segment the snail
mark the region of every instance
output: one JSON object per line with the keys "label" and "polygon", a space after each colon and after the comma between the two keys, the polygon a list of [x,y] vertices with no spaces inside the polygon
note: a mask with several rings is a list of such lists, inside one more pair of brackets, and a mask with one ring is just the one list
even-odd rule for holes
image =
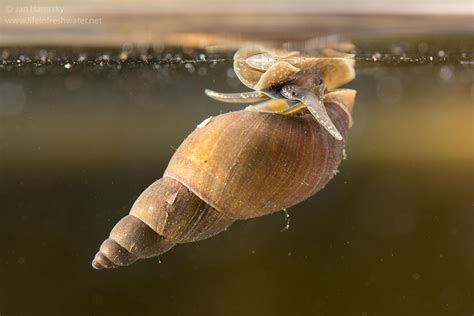
{"label": "snail", "polygon": [[162,178],[150,185],[136,200],[129,213],[117,223],[101,246],[92,263],[95,269],[110,268],[129,265],[140,259],[158,256],[178,244],[197,241],[208,238],[225,230],[235,221],[258,217],[288,208],[305,200],[323,188],[334,175],[344,155],[344,149],[349,129],[352,124],[352,112],[356,91],[348,89],[334,89],[354,78],[353,61],[346,57],[307,57],[295,52],[271,50],[255,45],[238,50],[234,56],[234,68],[239,79],[255,91],[235,94],[227,94],[206,90],[207,95],[225,102],[248,103],[261,102],[239,111],[230,112],[206,119],[184,140],[171,159]]}

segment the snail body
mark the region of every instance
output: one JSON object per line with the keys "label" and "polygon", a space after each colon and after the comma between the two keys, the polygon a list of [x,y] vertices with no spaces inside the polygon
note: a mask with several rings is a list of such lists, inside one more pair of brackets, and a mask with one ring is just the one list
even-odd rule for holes
{"label": "snail body", "polygon": [[237,51],[234,57],[234,69],[238,78],[248,87],[256,91],[237,94],[235,93],[229,94],[216,92],[208,89],[204,92],[210,97],[223,102],[238,103],[250,101],[257,102],[265,98],[276,99],[285,99],[291,112],[298,106],[306,106],[316,121],[321,125],[335,138],[340,141],[342,137],[328,115],[323,101],[326,90],[330,91],[351,80],[355,77],[353,54],[328,52],[320,56],[307,56],[295,51],[291,52],[283,50],[269,49],[259,46],[248,46]]}
{"label": "snail body", "polygon": [[198,241],[212,236],[226,229],[235,221],[267,215],[292,206],[310,197],[323,188],[334,175],[343,157],[349,128],[352,124],[351,112],[356,94],[354,90],[342,89],[326,93],[322,104],[325,112],[342,138],[337,139],[322,125],[317,123],[308,107],[298,106],[290,99],[270,99],[261,104],[238,111],[226,113],[203,121],[181,144],[171,159],[162,178],[150,185],[138,198],[132,207],[129,214],[121,219],[112,230],[108,239],[103,242],[92,263],[94,268],[99,269],[130,265],[139,259],[157,256],[167,251],[176,244]]}

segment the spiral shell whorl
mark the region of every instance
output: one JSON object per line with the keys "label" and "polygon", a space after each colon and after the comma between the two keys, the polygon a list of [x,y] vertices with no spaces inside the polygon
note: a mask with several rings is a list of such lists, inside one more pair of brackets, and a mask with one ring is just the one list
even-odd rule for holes
{"label": "spiral shell whorl", "polygon": [[157,256],[167,251],[177,243],[191,242],[211,237],[225,229],[234,222],[234,220],[218,212],[199,198],[176,180],[165,177],[158,180],[148,187],[139,197],[132,207],[130,214],[122,218],[113,228],[108,239],[103,242],[92,264],[95,269],[111,268],[128,265],[140,259]]}

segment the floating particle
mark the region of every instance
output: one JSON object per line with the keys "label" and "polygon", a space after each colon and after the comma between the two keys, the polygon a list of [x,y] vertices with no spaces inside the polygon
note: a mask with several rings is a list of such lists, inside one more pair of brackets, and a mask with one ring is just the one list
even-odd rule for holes
{"label": "floating particle", "polygon": [[193,73],[194,73],[195,69],[195,68],[191,63],[187,63],[186,62],[185,67],[188,71],[188,72]]}
{"label": "floating particle", "polygon": [[233,68],[228,68],[226,73],[228,78],[235,78],[236,76],[236,74]]}
{"label": "floating particle", "polygon": [[442,80],[447,81],[448,81],[453,78],[453,73],[450,67],[448,66],[442,66],[439,72],[439,76]]}

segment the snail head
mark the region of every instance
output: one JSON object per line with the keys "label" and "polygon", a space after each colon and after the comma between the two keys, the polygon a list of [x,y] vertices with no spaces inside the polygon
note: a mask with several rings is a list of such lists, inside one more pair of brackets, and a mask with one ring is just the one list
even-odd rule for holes
{"label": "snail head", "polygon": [[323,96],[326,87],[322,76],[315,72],[307,71],[301,71],[295,75],[294,79],[283,85],[280,90],[280,94],[285,98],[291,100],[300,100],[300,102],[309,91],[319,96]]}
{"label": "snail head", "polygon": [[280,90],[280,94],[285,98],[291,100],[296,100],[300,102],[304,105],[319,124],[337,140],[342,140],[343,138],[330,118],[325,108],[323,100],[326,87],[322,77],[317,72],[305,71],[296,74],[294,78],[289,83],[284,85]]}

